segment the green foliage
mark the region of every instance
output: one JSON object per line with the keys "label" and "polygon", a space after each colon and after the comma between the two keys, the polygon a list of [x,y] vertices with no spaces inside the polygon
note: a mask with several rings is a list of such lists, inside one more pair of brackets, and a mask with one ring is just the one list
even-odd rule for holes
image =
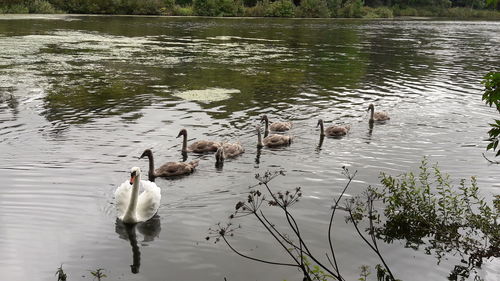
{"label": "green foliage", "polygon": [[[482,99],[487,105],[496,107],[497,110],[500,114],[500,72],[489,72],[484,78],[483,82],[485,89],[483,94]],[[487,146],[487,150],[497,150],[500,139],[500,120],[496,119],[494,123],[490,123],[491,128],[488,132],[489,137],[488,139],[489,143]],[[497,152],[496,156],[500,156],[500,148]]]}
{"label": "green foliage", "polygon": [[292,17],[295,15],[295,11],[296,7],[295,6],[291,0],[277,0],[279,1],[272,2],[268,7],[266,10],[265,16],[270,17]]}
{"label": "green foliage", "polygon": [[451,18],[456,19],[487,19],[500,20],[500,12],[496,11],[482,10],[478,10],[467,8],[460,7],[451,8],[442,10],[438,16]]}
{"label": "green foliage", "polygon": [[393,12],[390,8],[384,7],[371,8],[371,7],[366,6],[364,7],[363,8],[363,18],[393,18]]}
{"label": "green foliage", "polygon": [[57,277],[57,281],[66,281],[67,279],[67,275],[64,271],[62,267],[62,263],[61,265],[56,272],[55,275]]}
{"label": "green foliage", "polygon": [[106,278],[108,276],[102,272],[105,269],[99,268],[94,271],[90,271],[93,276],[94,276],[94,280],[97,279],[99,281],[101,281],[102,278]]}
{"label": "green foliage", "polygon": [[[396,177],[384,174],[380,175],[383,189],[369,188],[364,197],[358,197],[352,200],[349,207],[354,215],[348,219],[357,222],[367,218],[374,226],[370,231],[374,232],[378,238],[390,243],[396,240],[403,240],[406,246],[417,250],[423,245],[426,254],[434,253],[439,262],[447,253],[462,255],[465,264],[457,265],[452,271],[450,277],[467,276],[482,264],[482,260],[498,254],[500,243],[500,226],[497,222],[500,217],[500,200],[498,196],[494,200],[492,208],[481,195],[474,176],[470,179],[470,183],[462,179],[457,186],[454,186],[448,175],[441,172],[436,164],[430,169],[425,158],[421,164],[419,174],[406,173]],[[381,200],[384,204],[383,218],[376,210],[367,208],[372,205],[374,200]]]}
{"label": "green foliage", "polygon": [[215,14],[216,13],[215,4],[216,6],[215,0],[194,0],[193,5],[194,12],[198,15],[204,15],[211,16]]}
{"label": "green foliage", "polygon": [[306,255],[302,255],[302,259],[307,272],[308,273],[310,277],[309,281],[322,281],[335,280],[334,276],[331,275],[326,273],[321,267],[317,265],[312,263]]}
{"label": "green foliage", "polygon": [[28,7],[23,4],[15,4],[13,5],[6,6],[2,9],[2,13],[23,14],[25,14],[29,13],[29,11]]}
{"label": "green foliage", "polygon": [[126,8],[130,11],[130,14],[145,15],[157,15],[161,14],[161,9],[166,6],[165,5],[164,1],[160,0],[143,0],[141,1],[130,1],[128,6],[127,4]]}
{"label": "green foliage", "polygon": [[48,1],[42,0],[33,0],[28,7],[30,13],[43,14],[49,14],[58,13],[61,11],[57,11]]}
{"label": "green foliage", "polygon": [[63,13],[102,14],[182,15],[221,16],[235,16],[302,17],[355,17],[378,18],[389,18],[393,16],[412,16],[445,17],[462,19],[475,18],[500,19],[500,12],[496,11],[498,7],[498,0],[361,0],[301,0],[297,8],[292,0],[286,0],[271,1],[267,0],[118,0],[0,0],[0,13]]}
{"label": "green foliage", "polygon": [[193,0],[176,0],[175,3],[180,6],[183,7],[192,6],[193,4]]}
{"label": "green foliage", "polygon": [[368,280],[368,276],[371,274],[370,267],[366,265],[361,265],[359,269],[360,269],[360,278],[357,279],[360,281],[366,281]]}
{"label": "green foliage", "polygon": [[330,17],[330,11],[328,7],[326,0],[302,0],[300,6],[297,8],[296,13],[297,18],[298,17],[311,18],[326,18]]}
{"label": "green foliage", "polygon": [[163,8],[169,10],[173,10],[176,4],[175,0],[164,0],[163,3]]}
{"label": "green foliage", "polygon": [[237,0],[194,0],[193,10],[196,15],[205,16],[239,16],[243,15],[243,5],[241,1]]}
{"label": "green foliage", "polygon": [[350,18],[360,18],[364,15],[363,14],[362,10],[363,4],[362,0],[347,0],[344,4],[344,6],[340,9],[338,13],[339,17]]}
{"label": "green foliage", "polygon": [[482,83],[484,84],[485,88],[484,93],[482,97],[483,101],[485,101],[487,105],[491,107],[491,106],[495,105],[498,111],[500,112],[500,72],[491,72],[487,74],[486,74]]}
{"label": "green foliage", "polygon": [[244,16],[253,17],[262,17],[266,16],[266,12],[270,4],[269,0],[265,0],[261,1],[258,1],[255,6],[245,8],[244,15]]}
{"label": "green foliage", "polygon": [[327,6],[330,12],[330,16],[333,17],[339,17],[339,14],[338,14],[342,5],[342,0],[326,0]]}
{"label": "green foliage", "polygon": [[500,1],[496,0],[486,0],[486,7],[489,7],[495,10],[498,9],[498,2]]}
{"label": "green foliage", "polygon": [[158,15],[164,13],[166,8],[168,11],[173,5],[173,1],[169,0],[77,0],[71,0],[67,1],[61,0],[49,0],[56,7],[70,13],[86,13],[109,14],[143,14]]}
{"label": "green foliage", "polygon": [[394,6],[393,8],[393,12],[395,16],[401,17],[414,16],[418,16],[419,13],[417,9],[412,7],[402,8],[401,8],[398,6]]}
{"label": "green foliage", "polygon": [[188,6],[182,7],[178,5],[175,5],[172,12],[172,15],[177,16],[190,16],[194,15],[193,7],[192,6]]}

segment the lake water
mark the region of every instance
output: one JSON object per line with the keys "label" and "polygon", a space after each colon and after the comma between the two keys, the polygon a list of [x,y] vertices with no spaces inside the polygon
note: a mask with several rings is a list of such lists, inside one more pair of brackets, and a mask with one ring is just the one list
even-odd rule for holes
{"label": "lake water", "polygon": [[[303,186],[304,199],[292,209],[306,238],[318,256],[324,257],[327,223],[332,198],[340,192],[346,182],[341,173],[342,165],[359,172],[349,191],[349,195],[359,194],[367,185],[377,185],[379,172],[396,174],[417,168],[424,155],[455,179],[477,176],[482,194],[488,198],[500,193],[500,166],[491,165],[482,157],[488,124],[498,114],[481,101],[482,86],[480,82],[486,72],[500,69],[500,22],[476,22],[397,20],[364,21],[357,20],[243,19],[84,16],[4,16],[0,17],[0,218],[0,269],[2,280],[56,280],[54,273],[61,263],[70,280],[92,280],[90,270],[103,268],[108,280],[225,280],[297,280],[301,277],[297,270],[260,264],[237,256],[224,245],[204,240],[208,228],[228,217],[237,201],[245,197],[249,186],[255,183],[254,174],[283,168],[288,176],[276,179],[271,185],[278,190]],[[246,146],[246,154],[226,162],[222,170],[215,168],[213,155],[190,155],[188,159],[201,159],[196,173],[179,179],[155,181],[162,191],[162,203],[156,220],[140,228],[126,229],[117,223],[113,202],[113,190],[128,177],[131,166],[138,166],[147,172],[147,160],[137,158],[145,148],[153,148],[157,163],[181,159],[180,140],[175,138],[180,128],[188,128],[189,138],[240,141]],[[459,258],[454,256],[438,265],[433,257],[404,247],[398,242],[390,245],[381,245],[382,252],[395,274],[403,280],[444,280]],[[333,235],[343,274],[349,281],[359,278],[359,266],[379,264],[377,257],[368,250],[339,211]],[[277,261],[287,261],[286,257],[257,222],[248,217],[240,220],[243,227],[231,240],[243,252]],[[290,120],[295,123],[291,133],[297,138],[289,148],[263,149],[257,157],[255,126],[263,113],[272,120]],[[315,127],[320,117],[328,124],[343,123],[352,125],[351,133],[342,139],[326,139],[318,150],[319,132]],[[392,116],[390,121],[369,131],[367,110],[369,102]],[[488,280],[497,280],[500,269],[498,260],[485,263],[481,275]],[[271,208],[269,217],[279,222],[279,214]],[[137,275],[130,272],[132,263],[138,270]]]}

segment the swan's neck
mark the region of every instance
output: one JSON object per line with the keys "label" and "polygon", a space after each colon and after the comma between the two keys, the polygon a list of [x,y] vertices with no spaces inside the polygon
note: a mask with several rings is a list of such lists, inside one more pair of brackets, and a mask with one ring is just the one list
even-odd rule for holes
{"label": "swan's neck", "polygon": [[124,215],[123,220],[126,223],[131,223],[136,222],[136,210],[138,199],[139,189],[140,179],[141,181],[140,174],[139,175],[138,174],[134,180],[134,182],[132,188],[131,198],[130,199],[129,204]]}
{"label": "swan's neck", "polygon": [[374,107],[371,107],[370,110],[371,110],[370,115],[370,122],[373,122],[374,118]]}
{"label": "swan's neck", "polygon": [[257,147],[263,147],[262,138],[260,130],[258,130],[257,133],[258,140]]}
{"label": "swan's neck", "polygon": [[320,136],[324,136],[325,135],[324,132],[324,126],[323,122],[320,122]]}
{"label": "swan's neck", "polygon": [[269,130],[269,122],[267,118],[265,120],[265,131],[264,129],[265,133],[264,131],[265,136],[269,136],[268,135],[270,131]]}
{"label": "swan's neck", "polygon": [[187,152],[187,134],[183,134],[183,141],[182,148],[182,152]]}
{"label": "swan's neck", "polygon": [[152,153],[147,155],[149,162],[149,167],[148,176],[150,181],[154,181],[155,176],[154,171],[154,159]]}

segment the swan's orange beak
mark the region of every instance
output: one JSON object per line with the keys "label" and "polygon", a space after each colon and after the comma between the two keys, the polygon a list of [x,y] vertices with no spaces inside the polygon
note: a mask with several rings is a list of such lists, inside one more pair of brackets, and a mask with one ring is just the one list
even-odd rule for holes
{"label": "swan's orange beak", "polygon": [[135,175],[132,175],[130,179],[130,185],[133,185],[134,181],[135,181],[136,177]]}

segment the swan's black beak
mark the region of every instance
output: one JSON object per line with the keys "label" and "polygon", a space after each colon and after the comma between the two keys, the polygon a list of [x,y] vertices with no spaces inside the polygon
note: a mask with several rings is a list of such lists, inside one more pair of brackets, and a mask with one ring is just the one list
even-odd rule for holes
{"label": "swan's black beak", "polygon": [[136,178],[136,173],[135,171],[131,173],[131,176],[129,184],[130,182],[130,185],[134,185],[133,184]]}
{"label": "swan's black beak", "polygon": [[178,136],[175,138],[178,138],[182,136],[182,132],[179,132]]}
{"label": "swan's black beak", "polygon": [[140,159],[141,159],[146,156],[146,152],[143,152],[139,158]]}

